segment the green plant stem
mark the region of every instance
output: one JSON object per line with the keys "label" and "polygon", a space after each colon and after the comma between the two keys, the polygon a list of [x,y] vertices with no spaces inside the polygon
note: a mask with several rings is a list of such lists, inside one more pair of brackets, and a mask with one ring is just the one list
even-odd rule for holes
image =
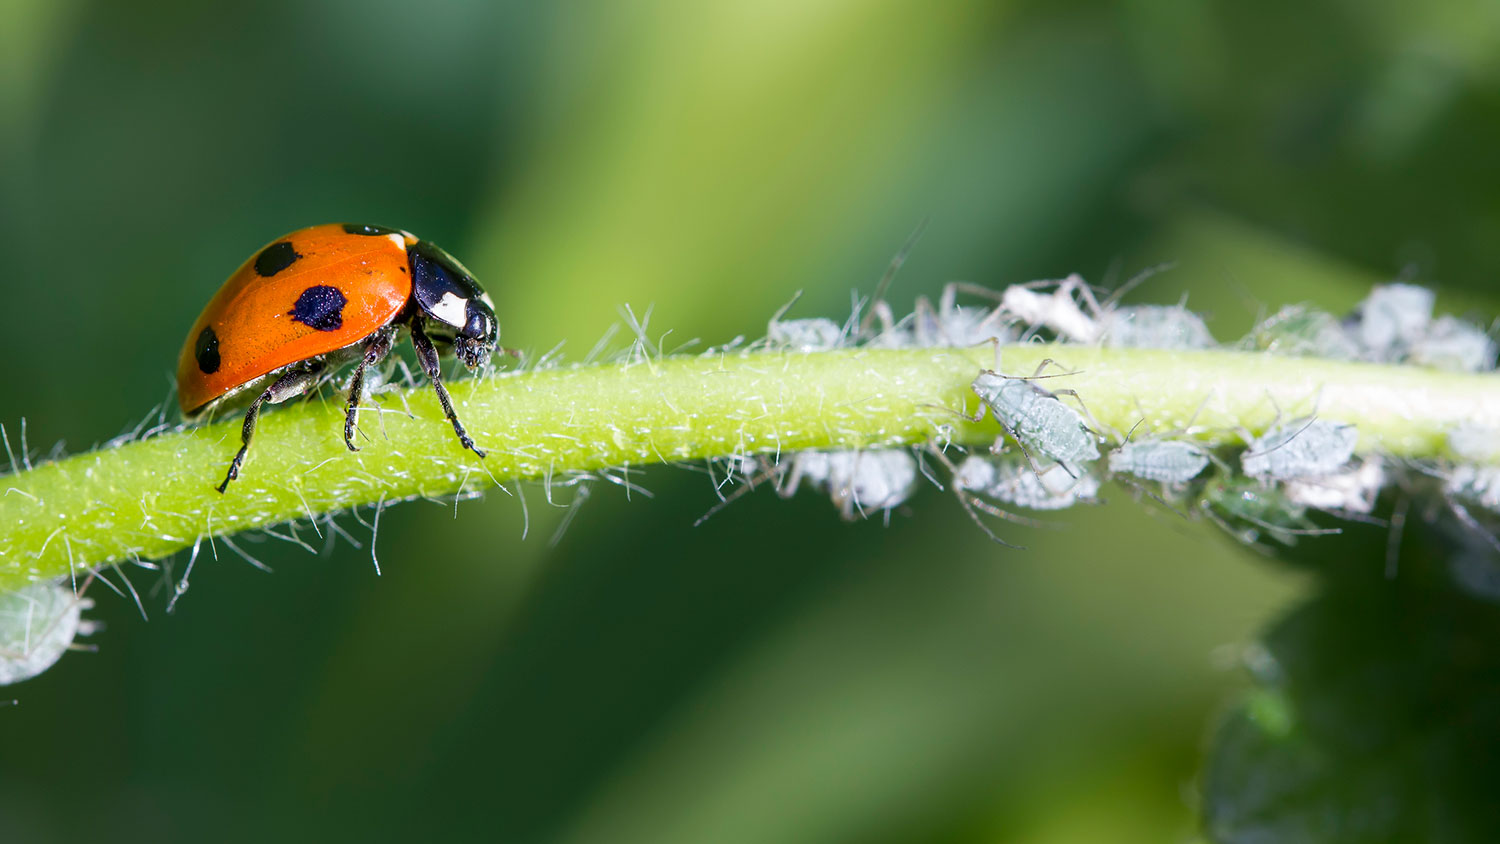
{"label": "green plant stem", "polygon": [[[459,448],[428,387],[394,390],[371,401],[381,409],[362,414],[363,451],[348,453],[341,439],[342,404],[335,399],[294,404],[265,414],[244,472],[223,496],[214,490],[239,442],[238,418],[85,453],[0,479],[0,590],[114,561],[159,559],[203,539],[383,502],[472,491],[498,482],[751,453],[918,444],[949,435],[956,444],[990,443],[998,432],[991,420],[976,425],[961,418],[978,407],[968,385],[980,369],[994,366],[991,347],[969,349],[851,350],[806,354],[778,352],[732,353],[504,374],[451,385],[461,416],[489,457],[483,461]],[[1122,433],[1142,421],[1138,435],[1193,427],[1203,441],[1229,443],[1276,420],[1310,413],[1358,425],[1361,451],[1416,458],[1443,457],[1447,432],[1460,420],[1500,425],[1500,377],[1212,350],[1180,352],[1027,345],[1002,347],[1005,373],[1031,375],[1045,357],[1057,360],[1040,387],[1077,390],[1100,427]]]}

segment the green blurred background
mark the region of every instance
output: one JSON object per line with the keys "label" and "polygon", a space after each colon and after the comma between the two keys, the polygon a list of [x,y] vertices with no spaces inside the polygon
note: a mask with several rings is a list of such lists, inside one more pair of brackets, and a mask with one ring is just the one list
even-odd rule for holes
{"label": "green blurred background", "polygon": [[[1303,300],[1342,311],[1372,282],[1405,274],[1443,287],[1442,307],[1484,308],[1500,256],[1500,6],[1486,2],[876,2],[402,3],[391,0],[243,3],[4,0],[0,4],[0,224],[5,241],[0,419],[13,434],[25,416],[32,448],[80,450],[133,427],[169,392],[182,334],[223,278],[260,244],[301,225],[352,219],[408,228],[460,255],[495,296],[507,345],[584,355],[628,302],[679,341],[759,335],[770,312],[803,288],[798,314],[843,315],[924,216],[932,220],[892,293],[901,302],[957,279],[995,285],[1078,272],[1105,283],[1167,258],[1179,265],[1135,294],[1139,301],[1191,300],[1221,339],[1239,336],[1263,308]],[[529,487],[529,536],[516,498],[394,507],[381,517],[379,578],[368,553],[341,541],[322,557],[276,540],[241,543],[276,572],[268,576],[230,555],[199,562],[190,592],[169,616],[163,590],[145,599],[150,619],[99,587],[97,653],[71,655],[0,708],[0,836],[6,841],[494,840],[584,842],[1158,842],[1193,836],[1203,749],[1216,717],[1246,683],[1227,658],[1308,593],[1306,577],[1175,518],[1153,517],[1118,489],[1107,507],[1068,513],[1064,530],[1013,530],[1026,553],[991,546],[947,497],[929,489],[890,523],[842,524],[817,496],[750,495],[696,530],[690,524],[716,500],[705,474],[662,466],[638,476],[653,500],[600,486],[555,549],[546,543],[564,513]]]}

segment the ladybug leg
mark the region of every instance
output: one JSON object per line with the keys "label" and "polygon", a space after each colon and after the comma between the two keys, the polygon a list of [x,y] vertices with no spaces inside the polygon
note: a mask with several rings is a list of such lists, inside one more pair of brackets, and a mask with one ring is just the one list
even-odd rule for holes
{"label": "ladybug leg", "polygon": [[430,338],[426,335],[418,321],[414,319],[410,326],[411,340],[421,367],[432,383],[444,411],[463,447],[472,451],[483,459],[487,454],[477,447],[462,425],[454,409],[449,395],[442,381],[438,353]]}
{"label": "ladybug leg", "polygon": [[225,492],[228,484],[237,478],[252,440],[261,408],[265,403],[279,403],[301,394],[317,383],[322,367],[321,363],[313,363],[302,368],[288,372],[271,384],[247,409],[242,428],[242,445],[231,462],[225,480],[216,488],[221,494]]}
{"label": "ladybug leg", "polygon": [[358,408],[365,396],[364,384],[366,368],[379,364],[392,349],[395,334],[393,330],[381,330],[366,341],[363,355],[353,373],[348,390],[344,431],[344,439],[349,450],[356,452],[360,450],[354,443],[354,434],[357,429]]}

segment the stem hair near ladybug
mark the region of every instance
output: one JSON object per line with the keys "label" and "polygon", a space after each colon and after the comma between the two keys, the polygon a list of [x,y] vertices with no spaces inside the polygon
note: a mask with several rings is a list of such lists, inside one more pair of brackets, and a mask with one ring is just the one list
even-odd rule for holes
{"label": "stem hair near ladybug", "polygon": [[196,321],[181,352],[177,373],[179,401],[185,419],[192,421],[247,400],[240,446],[219,489],[222,494],[242,469],[263,405],[283,402],[312,390],[348,363],[356,364],[348,388],[344,430],[345,444],[353,452],[359,405],[363,399],[367,369],[380,364],[394,346],[402,329],[408,332],[421,368],[433,385],[444,412],[463,447],[484,458],[458,418],[441,376],[439,355],[450,351],[471,371],[488,361],[496,349],[499,331],[491,300],[464,266],[441,249],[406,232],[373,225],[327,224],[298,230],[264,247],[230,276]]}

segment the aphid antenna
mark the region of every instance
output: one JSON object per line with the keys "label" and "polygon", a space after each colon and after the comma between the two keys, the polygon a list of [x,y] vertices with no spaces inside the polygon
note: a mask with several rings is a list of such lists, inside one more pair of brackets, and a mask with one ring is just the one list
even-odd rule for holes
{"label": "aphid antenna", "polygon": [[752,491],[755,487],[754,482],[748,481],[726,496],[720,495],[720,500],[707,511],[693,522],[692,526],[696,528],[740,498]]}
{"label": "aphid antenna", "polygon": [[[870,298],[871,308],[858,323],[858,332],[855,336],[858,341],[869,337],[869,321],[875,314],[876,307],[884,303],[889,288],[913,249],[924,233],[931,219],[929,215],[922,218],[898,251],[892,258],[887,268],[879,280]],[[888,317],[890,312],[888,304],[885,309]]]}
{"label": "aphid antenna", "polygon": [[1305,420],[1290,436],[1268,449],[1258,454],[1270,454],[1288,445],[1294,441],[1304,432],[1310,428],[1313,423],[1318,420],[1316,416],[1310,414]]}
{"label": "aphid antenna", "polygon": [[[1114,309],[1127,294],[1145,282],[1176,267],[1177,261],[1167,261],[1146,267],[1127,280],[1117,288],[1109,292],[1105,299],[1098,303],[1099,313],[1107,312]],[[1185,294],[1181,304],[1185,304]]]}
{"label": "aphid antenna", "polygon": [[783,316],[797,303],[804,293],[803,289],[798,289],[792,294],[791,298],[775,311],[768,322],[768,326],[773,325],[780,322]]}

